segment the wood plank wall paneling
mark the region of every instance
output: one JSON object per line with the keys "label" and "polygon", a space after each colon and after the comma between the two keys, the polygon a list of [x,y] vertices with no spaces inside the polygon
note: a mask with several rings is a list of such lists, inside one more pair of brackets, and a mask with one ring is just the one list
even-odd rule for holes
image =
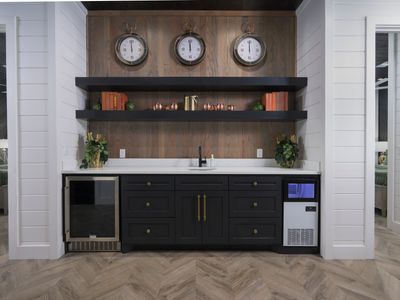
{"label": "wood plank wall paneling", "polygon": [[[293,14],[271,14],[271,12],[244,15],[234,14],[212,13],[208,14],[187,12],[187,15],[163,12],[158,15],[153,12],[127,12],[107,15],[88,15],[88,26],[89,76],[295,76],[295,27],[296,20]],[[193,157],[197,155],[197,147],[200,143],[208,156],[213,152],[217,158],[254,158],[257,148],[264,148],[264,157],[272,158],[276,135],[284,133],[288,134],[296,131],[293,123],[235,123],[213,122],[207,123],[175,122],[90,122],[89,129],[104,134],[109,141],[110,157],[118,157],[120,148],[127,149],[127,157],[158,157],[162,158]],[[241,25],[246,20],[254,24],[257,33],[266,41],[267,51],[267,59],[262,65],[255,67],[245,67],[235,64],[232,53],[233,41],[241,34]],[[136,32],[145,38],[149,47],[148,59],[142,65],[134,67],[125,66],[117,62],[114,53],[114,45],[118,36],[123,33],[125,22],[137,24]],[[189,67],[178,64],[173,53],[173,43],[176,37],[183,32],[183,23],[189,20],[195,24],[195,31],[204,38],[206,45],[206,58],[198,65]],[[201,107],[205,102],[234,104],[237,110],[247,109],[260,98],[260,93],[236,93],[194,92],[189,94],[199,94]],[[168,92],[162,93],[129,93],[129,98],[133,99],[138,110],[150,108],[154,103],[159,102],[168,104],[175,100],[182,103],[185,93]],[[95,102],[100,94],[92,93],[90,103]]]}

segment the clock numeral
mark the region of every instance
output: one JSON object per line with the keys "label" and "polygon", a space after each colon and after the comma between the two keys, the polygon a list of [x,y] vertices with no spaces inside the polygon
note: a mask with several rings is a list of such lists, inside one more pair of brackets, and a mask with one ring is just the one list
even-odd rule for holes
{"label": "clock numeral", "polygon": [[183,51],[185,51],[185,48],[183,47],[180,49]]}
{"label": "clock numeral", "polygon": [[256,52],[260,52],[260,49],[258,48],[256,48]]}
{"label": "clock numeral", "polygon": [[248,59],[251,60],[251,56],[248,56]]}

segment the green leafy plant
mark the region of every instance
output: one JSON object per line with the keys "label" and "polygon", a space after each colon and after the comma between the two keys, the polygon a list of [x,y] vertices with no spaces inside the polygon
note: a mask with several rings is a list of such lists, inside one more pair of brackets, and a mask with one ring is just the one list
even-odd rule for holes
{"label": "green leafy plant", "polygon": [[288,136],[287,135],[283,135],[277,138],[277,144],[275,150],[275,159],[276,161],[281,167],[286,168],[292,168],[299,154],[299,149],[296,135],[292,135]]}
{"label": "green leafy plant", "polygon": [[101,168],[108,159],[108,143],[102,135],[98,134],[94,137],[92,132],[88,132],[86,137],[85,146],[84,158],[80,167],[85,169],[89,167],[94,168]]}

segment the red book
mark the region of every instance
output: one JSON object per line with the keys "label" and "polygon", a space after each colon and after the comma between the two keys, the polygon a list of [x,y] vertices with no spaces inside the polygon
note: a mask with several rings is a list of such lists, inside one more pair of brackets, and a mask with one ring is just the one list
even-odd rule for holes
{"label": "red book", "polygon": [[276,91],[275,93],[274,91],[272,98],[272,105],[271,109],[272,111],[276,111],[277,95]]}
{"label": "red book", "polygon": [[112,94],[111,92],[107,92],[107,110],[112,110]]}
{"label": "red book", "polygon": [[101,92],[101,106],[103,111],[106,110],[107,110],[106,103],[106,92]]}
{"label": "red book", "polygon": [[269,111],[273,111],[273,103],[274,93],[272,93],[270,94],[269,105]]}

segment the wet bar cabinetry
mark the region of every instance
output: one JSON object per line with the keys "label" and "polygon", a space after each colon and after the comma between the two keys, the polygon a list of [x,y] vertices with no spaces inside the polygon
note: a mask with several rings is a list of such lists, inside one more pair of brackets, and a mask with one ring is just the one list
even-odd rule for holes
{"label": "wet bar cabinetry", "polygon": [[[287,176],[265,175],[121,175],[121,233],[122,251],[126,252],[137,249],[267,249],[279,251],[283,249],[282,245],[283,211],[283,182]],[[319,176],[307,176],[308,179],[318,180]],[[318,252],[317,246],[305,251]]]}

